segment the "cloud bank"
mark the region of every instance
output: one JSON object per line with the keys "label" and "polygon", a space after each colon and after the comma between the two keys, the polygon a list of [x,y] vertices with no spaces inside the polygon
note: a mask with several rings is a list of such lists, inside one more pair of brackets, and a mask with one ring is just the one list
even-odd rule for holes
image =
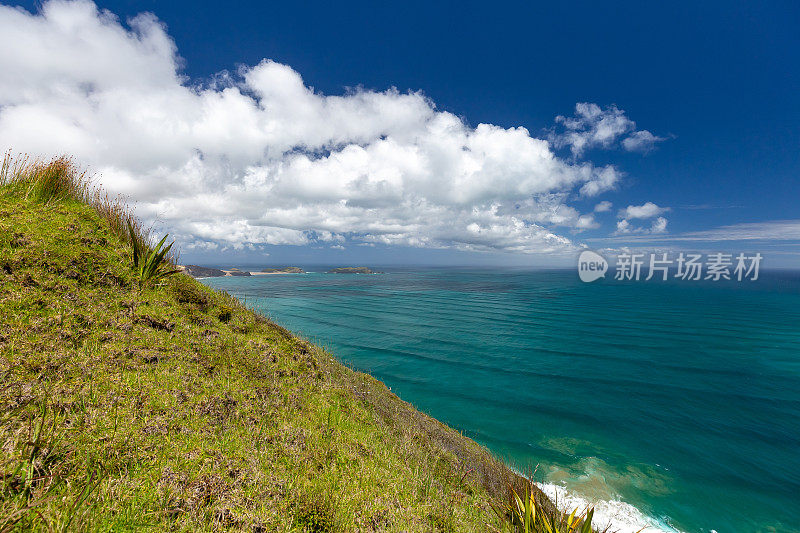
{"label": "cloud bank", "polygon": [[776,241],[800,241],[800,220],[778,220],[753,223],[743,223],[725,226],[704,231],[688,232],[676,237],[676,239],[691,241],[736,241],[753,240]]}
{"label": "cloud bank", "polygon": [[[571,252],[577,245],[565,235],[597,227],[592,213],[582,214],[567,202],[612,190],[621,178],[618,169],[559,157],[551,141],[533,136],[524,128],[504,128],[489,124],[469,125],[461,118],[440,109],[421,93],[356,89],[341,95],[323,95],[308,86],[292,67],[268,60],[233,73],[223,72],[198,85],[181,75],[179,51],[163,25],[151,14],[140,15],[124,24],[89,1],[45,3],[38,14],[0,5],[0,49],[14,52],[0,55],[0,147],[40,155],[71,154],[98,174],[104,188],[135,200],[139,216],[162,221],[184,247],[206,249],[225,247],[257,247],[269,244],[315,244],[337,248],[351,244],[380,244],[531,253]],[[655,142],[614,107],[604,111],[593,104],[579,104],[577,118],[562,120],[574,139],[569,143],[575,157],[594,144],[606,146],[625,135],[624,148]]]}

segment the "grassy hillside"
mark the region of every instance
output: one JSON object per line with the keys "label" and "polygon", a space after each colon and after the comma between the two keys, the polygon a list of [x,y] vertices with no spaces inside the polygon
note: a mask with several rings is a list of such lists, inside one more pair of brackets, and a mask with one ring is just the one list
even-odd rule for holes
{"label": "grassy hillside", "polygon": [[[477,444],[401,401],[375,379],[344,367],[328,354],[240,305],[230,296],[210,290],[182,273],[140,288],[132,263],[131,238],[124,229],[125,207],[91,192],[68,161],[60,160],[48,165],[7,167],[0,173],[0,486],[0,530],[303,531],[494,531],[505,527],[493,508],[504,505],[510,485],[523,482]],[[133,238],[148,241],[139,229]]]}

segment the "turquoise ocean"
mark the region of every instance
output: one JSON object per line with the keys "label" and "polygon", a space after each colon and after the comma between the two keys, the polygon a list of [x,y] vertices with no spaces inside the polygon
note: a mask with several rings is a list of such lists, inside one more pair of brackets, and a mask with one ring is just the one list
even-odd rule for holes
{"label": "turquoise ocean", "polygon": [[285,327],[329,349],[340,360],[385,382],[398,396],[476,440],[519,470],[535,470],[535,479],[564,505],[596,504],[601,521],[612,520],[617,530],[711,532],[800,531],[800,273],[762,272],[757,282],[615,281],[609,278],[582,284],[574,270],[530,271],[507,269],[387,269],[383,275],[325,275],[323,267],[308,267],[309,274],[208,278],[205,284],[228,292]]}

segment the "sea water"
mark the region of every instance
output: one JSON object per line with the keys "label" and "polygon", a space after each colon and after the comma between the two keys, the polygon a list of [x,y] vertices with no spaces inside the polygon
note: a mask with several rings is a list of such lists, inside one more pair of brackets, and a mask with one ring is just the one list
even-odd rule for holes
{"label": "sea water", "polygon": [[800,274],[762,272],[757,282],[615,281],[609,278],[582,284],[575,271],[539,271],[463,269],[387,269],[383,275],[326,275],[321,267],[313,274],[207,278],[205,284],[230,292],[280,324],[329,349],[340,360],[385,382],[402,399],[470,436],[520,471],[532,471],[545,491],[567,507],[595,504],[598,526],[613,519],[613,529],[632,532],[648,525],[652,530],[717,532],[800,531]]}

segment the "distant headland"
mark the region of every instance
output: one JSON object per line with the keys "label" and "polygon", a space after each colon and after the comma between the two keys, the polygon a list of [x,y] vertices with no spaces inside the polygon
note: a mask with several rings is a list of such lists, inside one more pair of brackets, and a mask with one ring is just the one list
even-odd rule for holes
{"label": "distant headland", "polygon": [[226,270],[195,265],[184,265],[180,267],[185,273],[195,278],[210,277],[237,276],[251,276],[251,272],[244,271],[234,268]]}
{"label": "distant headland", "polygon": [[329,270],[327,273],[342,274],[380,274],[384,272],[374,271],[366,267],[340,267]]}
{"label": "distant headland", "polygon": [[264,268],[261,272],[255,274],[301,274],[306,272],[302,268],[292,266],[287,267],[273,268]]}

